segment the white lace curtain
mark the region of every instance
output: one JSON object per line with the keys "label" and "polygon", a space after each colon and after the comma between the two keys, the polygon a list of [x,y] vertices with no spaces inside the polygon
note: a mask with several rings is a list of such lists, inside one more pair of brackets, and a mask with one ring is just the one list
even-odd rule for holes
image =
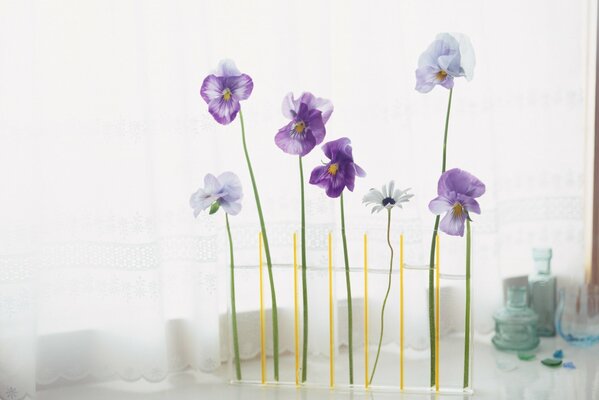
{"label": "white lace curtain", "polygon": [[[408,263],[425,264],[434,217],[426,210],[439,174],[444,116],[448,92],[440,87],[425,96],[414,91],[416,59],[438,32],[457,31],[470,35],[478,58],[473,82],[456,82],[449,136],[448,166],[466,168],[487,183],[488,193],[481,199],[482,215],[474,220],[475,324],[479,333],[492,330],[491,311],[501,303],[500,277],[531,271],[530,249],[534,245],[553,246],[555,273],[579,280],[583,274],[583,205],[587,49],[588,1],[495,1],[371,2],[187,1],[0,1],[0,399],[16,399],[36,392],[36,385],[90,376],[161,380],[171,371],[189,367],[213,372],[226,357],[227,257],[223,215],[193,217],[187,200],[208,172],[236,171],[244,183],[246,196],[242,213],[231,220],[239,265],[256,264],[258,222],[242,152],[238,121],[222,127],[211,118],[198,92],[203,79],[221,58],[231,58],[254,79],[254,93],[243,105],[250,150],[261,191],[275,262],[291,262],[291,234],[299,225],[298,160],[279,151],[272,138],[285,121],[279,106],[285,93],[307,91],[332,100],[336,108],[327,126],[328,138],[351,137],[356,161],[369,173],[346,198],[352,263],[359,267],[361,233],[370,233],[372,268],[385,269],[384,216],[371,216],[360,200],[367,189],[394,179],[400,187],[413,187],[414,199],[394,217],[393,240],[406,233]],[[327,231],[339,232],[338,202],[326,198],[320,188],[307,187],[309,264],[325,265]],[[443,257],[448,272],[461,272],[463,240],[442,238]],[[419,308],[414,308],[413,348],[426,346],[426,328]],[[242,349],[245,358],[256,354],[255,330],[246,324]],[[240,277],[240,299],[250,314],[255,290]],[[326,295],[316,275],[311,284],[311,301],[316,305]],[[424,288],[416,286],[411,293],[418,307],[425,307]],[[303,161],[307,170],[321,162],[318,148]],[[279,288],[283,310],[290,297],[283,283]],[[315,310],[314,333],[326,328]],[[342,266],[337,235],[335,265]],[[310,350],[320,352],[323,344],[314,339]],[[360,295],[361,278],[355,275],[356,296]]]}

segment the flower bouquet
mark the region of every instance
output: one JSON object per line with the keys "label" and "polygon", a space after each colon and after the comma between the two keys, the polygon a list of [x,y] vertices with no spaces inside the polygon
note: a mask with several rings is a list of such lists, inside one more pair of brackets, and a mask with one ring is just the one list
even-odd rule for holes
{"label": "flower bouquet", "polygon": [[[291,92],[283,98],[282,110],[287,122],[274,136],[274,144],[285,153],[298,157],[300,210],[298,214],[300,233],[288,232],[293,241],[288,264],[274,265],[271,257],[264,211],[261,204],[257,181],[251,162],[240,101],[249,100],[254,84],[249,75],[240,72],[232,61],[222,61],[215,72],[204,79],[200,92],[215,120],[222,125],[230,124],[239,116],[242,146],[258,215],[256,265],[250,270],[251,279],[236,280],[233,238],[228,218],[241,212],[242,189],[239,178],[229,171],[217,176],[209,174],[204,178],[204,186],[192,195],[190,202],[196,216],[204,210],[214,215],[222,208],[225,213],[225,226],[229,245],[231,361],[232,381],[305,385],[325,384],[331,387],[391,387],[401,390],[471,393],[471,279],[472,215],[481,213],[478,198],[485,193],[485,185],[471,173],[458,168],[447,169],[448,130],[455,80],[461,77],[472,79],[474,55],[470,41],[463,34],[439,34],[419,59],[416,74],[416,91],[430,93],[437,85],[449,90],[442,146],[442,165],[436,196],[427,205],[434,217],[428,264],[406,262],[405,242],[412,243],[408,232],[401,228],[399,236],[392,228],[398,212],[405,206],[417,207],[410,189],[398,189],[393,180],[379,190],[370,188],[361,199],[375,217],[383,210],[386,217],[384,240],[370,234],[370,245],[380,242],[386,246],[387,264],[385,269],[369,269],[369,235],[363,235],[362,259],[352,257],[347,238],[345,203],[359,201],[353,194],[357,177],[364,177],[367,172],[355,162],[351,140],[343,137],[328,141],[321,146],[325,161],[312,167],[308,182],[324,190],[323,201],[337,201],[340,213],[339,228],[318,236],[309,237],[306,227],[304,157],[324,142],[327,132],[326,125],[333,112],[332,102],[304,91],[297,99]],[[451,311],[464,316],[462,354],[452,353],[448,360],[441,356],[440,325],[443,300],[441,283],[445,278],[462,280],[466,308]],[[419,313],[427,316],[428,361],[426,365],[426,382],[411,379],[418,367],[405,347],[407,333],[413,324],[413,300],[405,293],[419,289],[417,280],[429,282],[420,288],[428,300]],[[441,234],[465,237],[464,274],[453,275],[441,273],[440,249]],[[240,285],[255,287],[258,310],[251,324],[242,328],[238,322],[236,292]],[[318,315],[318,324],[323,325],[323,309],[328,317],[328,354],[310,352],[309,326],[314,323],[314,310]],[[327,265],[308,264],[313,258],[307,245],[311,239],[327,243]],[[243,360],[240,342],[256,336],[259,358]],[[335,265],[333,243],[339,240],[343,267]],[[313,271],[322,272],[322,284],[310,286],[308,277]],[[317,310],[307,307],[314,296],[329,299]],[[385,352],[385,343],[396,342],[399,352]],[[293,291],[277,292],[275,285],[292,285]],[[455,377],[459,366],[460,376],[449,383],[439,378],[445,375]],[[294,318],[279,320],[279,311],[285,316],[289,310]],[[272,342],[272,351],[267,354],[266,345],[267,336]],[[281,271],[284,282],[275,279],[274,270]],[[270,308],[265,307],[264,298],[270,293]],[[251,376],[260,379],[247,379],[247,370],[252,370]],[[292,341],[291,347],[279,345]]]}

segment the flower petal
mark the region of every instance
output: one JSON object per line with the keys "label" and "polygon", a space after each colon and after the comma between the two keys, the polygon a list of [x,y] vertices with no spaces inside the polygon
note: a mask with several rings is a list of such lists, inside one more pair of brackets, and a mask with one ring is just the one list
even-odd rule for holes
{"label": "flower petal", "polygon": [[356,175],[359,177],[364,177],[366,176],[366,172],[358,165],[354,163],[353,164],[353,165],[355,169]]}
{"label": "flower petal", "polygon": [[481,212],[480,206],[479,204],[474,198],[462,195],[458,195],[458,199],[463,206],[466,211],[470,213],[470,212],[478,214],[482,213]]}
{"label": "flower petal", "polygon": [[306,131],[302,134],[294,133],[294,124],[296,123],[292,122],[279,130],[275,137],[275,142],[277,146],[285,152],[289,154],[304,156],[310,152],[316,145],[314,137],[310,131]]}
{"label": "flower petal", "polygon": [[225,88],[224,85],[224,78],[220,78],[214,75],[208,75],[204,80],[200,89],[200,93],[205,102],[209,103],[213,100],[220,99]]}
{"label": "flower petal", "polygon": [[222,187],[222,186],[217,178],[212,174],[206,174],[204,178],[204,191],[209,194],[217,194],[221,191]]}
{"label": "flower petal", "polygon": [[240,200],[243,196],[243,194],[241,182],[237,175],[232,172],[224,172],[218,176],[218,180],[223,187],[221,191],[223,194],[222,199],[229,201],[236,201]]}
{"label": "flower petal", "polygon": [[345,186],[347,187],[349,191],[354,191],[355,182],[356,170],[352,162],[348,162],[341,165],[335,177],[336,178],[344,181]]}
{"label": "flower petal", "polygon": [[299,111],[299,105],[300,101],[294,99],[293,93],[289,92],[284,98],[282,104],[282,112],[285,117],[289,119],[294,119]]}
{"label": "flower petal", "polygon": [[384,198],[382,193],[381,192],[377,190],[372,188],[364,195],[363,200],[362,202],[368,204],[382,204],[383,198]]}
{"label": "flower petal", "polygon": [[431,91],[438,82],[436,77],[440,69],[430,66],[419,67],[415,72],[416,80],[416,84],[415,88],[418,92],[423,93],[427,93]]}
{"label": "flower petal", "polygon": [[438,194],[447,196],[449,192],[454,192],[475,198],[484,194],[486,189],[484,184],[478,178],[466,171],[457,168],[453,168],[443,173],[438,183]]}
{"label": "flower petal", "polygon": [[221,97],[217,99],[211,100],[209,104],[209,110],[210,114],[214,117],[217,122],[221,124],[226,125],[232,122],[235,118],[240,108],[240,104],[236,99],[232,98],[228,101]]}
{"label": "flower petal", "polygon": [[242,207],[240,202],[238,201],[228,201],[223,198],[219,200],[220,206],[230,215],[236,215],[240,212]]}
{"label": "flower petal", "polygon": [[237,68],[233,60],[229,59],[224,59],[219,62],[219,64],[215,73],[218,76],[223,77],[238,76],[242,74]]}
{"label": "flower petal", "polygon": [[218,196],[209,194],[203,189],[201,188],[191,195],[189,203],[191,207],[194,211],[194,217],[197,217],[200,213],[202,211],[210,207],[212,203],[218,200]]}
{"label": "flower petal", "polygon": [[[326,165],[318,166],[313,169],[310,176],[309,183],[312,184],[317,185],[324,188],[326,187],[326,183],[325,183],[329,176],[328,172],[329,164]],[[324,182],[324,187],[323,185]]]}
{"label": "flower petal", "polygon": [[377,212],[377,213],[383,210],[385,208],[381,205],[377,205],[372,208],[371,213]]}
{"label": "flower petal", "polygon": [[241,74],[240,76],[226,78],[226,86],[231,90],[232,94],[238,101],[242,100],[246,100],[251,95],[253,88],[253,82],[250,76],[245,74]]}
{"label": "flower petal", "polygon": [[307,104],[309,109],[316,109],[322,112],[322,116],[323,124],[326,124],[330,117],[332,113],[334,108],[332,102],[326,99],[320,98],[315,97],[312,93],[304,92],[300,98],[300,102]]}
{"label": "flower petal", "polygon": [[314,109],[309,112],[306,123],[308,127],[315,139],[315,144],[320,144],[324,139],[326,134],[326,130],[323,122],[322,113],[318,110]]}
{"label": "flower petal", "polygon": [[330,141],[326,143],[321,147],[323,151],[328,158],[332,160],[336,160],[339,153],[343,152],[346,147],[351,144],[351,140],[347,137],[343,137],[336,140]]}
{"label": "flower petal", "polygon": [[454,236],[463,236],[464,232],[464,224],[466,217],[466,213],[462,213],[459,217],[456,217],[453,212],[452,208],[442,219],[440,224],[439,229],[449,235]]}
{"label": "flower petal", "polygon": [[474,50],[469,37],[464,34],[460,33],[452,33],[451,35],[458,41],[459,45],[459,50],[461,58],[461,66],[463,74],[467,81],[472,81],[474,74],[474,69],[476,61]]}
{"label": "flower petal", "polygon": [[451,209],[453,204],[450,200],[444,197],[440,196],[430,201],[429,205],[429,209],[433,214],[438,215],[439,215]]}

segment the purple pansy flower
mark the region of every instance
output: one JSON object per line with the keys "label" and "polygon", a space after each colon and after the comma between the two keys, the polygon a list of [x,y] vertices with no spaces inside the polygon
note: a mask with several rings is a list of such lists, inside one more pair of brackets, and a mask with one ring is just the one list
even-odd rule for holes
{"label": "purple pansy flower", "polygon": [[464,76],[468,81],[472,80],[475,61],[474,52],[472,46],[468,37],[461,34],[440,33],[436,38],[429,46],[427,50],[421,55],[418,61],[418,67],[416,71],[416,90],[422,93],[427,93],[431,91],[435,85],[440,85],[448,89],[453,88],[455,78]]}
{"label": "purple pansy flower", "polygon": [[190,201],[190,205],[194,210],[194,216],[197,217],[201,211],[211,208],[211,213],[216,212],[220,206],[225,212],[231,215],[237,215],[241,209],[241,199],[243,195],[241,183],[237,175],[231,172],[225,172],[216,177],[211,174],[207,174],[204,179],[204,187],[199,189],[191,195]]}
{"label": "purple pansy flower", "polygon": [[352,153],[351,140],[345,137],[333,141],[327,142],[322,148],[325,154],[331,160],[323,166],[317,167],[312,171],[309,182],[320,187],[325,189],[327,196],[334,198],[339,197],[346,186],[350,191],[354,191],[355,175],[362,177],[366,175],[365,171],[354,162]]}
{"label": "purple pansy flower", "polygon": [[429,208],[432,213],[439,215],[446,212],[439,226],[440,230],[452,236],[463,236],[464,232],[464,223],[469,216],[470,212],[480,214],[481,211],[478,203],[475,199],[484,194],[486,189],[484,184],[477,178],[468,172],[457,168],[453,168],[443,173],[440,178],[438,184],[438,197],[432,200],[429,204]]}
{"label": "purple pansy flower", "polygon": [[325,125],[329,118],[333,110],[333,104],[327,99],[317,98],[309,92],[305,92],[296,100],[291,93],[287,94],[283,100],[282,109],[283,115],[292,120],[288,124],[280,129],[275,137],[275,142],[277,146],[287,153],[297,155],[304,156],[310,152],[314,147],[323,141],[326,133]]}
{"label": "purple pansy flower", "polygon": [[209,111],[216,121],[224,125],[228,124],[234,120],[240,109],[240,101],[249,98],[253,88],[253,82],[250,76],[241,73],[236,67],[233,61],[229,60],[224,60],[219,63],[217,71],[213,74],[207,76],[204,80],[200,92],[202,97],[209,106]]}

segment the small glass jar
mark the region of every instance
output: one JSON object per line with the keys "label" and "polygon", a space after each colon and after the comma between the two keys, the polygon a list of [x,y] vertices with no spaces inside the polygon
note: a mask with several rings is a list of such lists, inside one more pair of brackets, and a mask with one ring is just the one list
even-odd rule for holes
{"label": "small glass jar", "polygon": [[506,306],[495,312],[493,316],[495,321],[495,335],[492,340],[497,349],[507,351],[528,351],[536,348],[540,341],[537,333],[538,315],[531,309],[527,305],[527,288],[522,286],[508,288],[508,296]]}

